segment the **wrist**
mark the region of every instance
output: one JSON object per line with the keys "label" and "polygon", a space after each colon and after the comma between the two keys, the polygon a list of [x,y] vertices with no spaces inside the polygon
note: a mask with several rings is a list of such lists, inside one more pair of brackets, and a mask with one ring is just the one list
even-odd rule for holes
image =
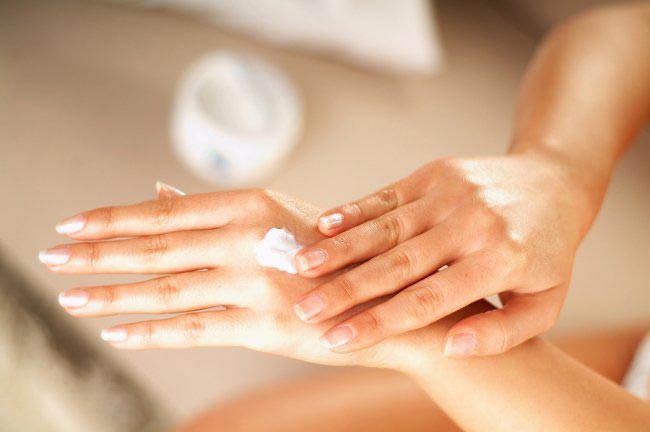
{"label": "wrist", "polygon": [[563,199],[567,204],[574,208],[579,220],[576,227],[580,232],[580,238],[584,235],[591,225],[596,216],[604,197],[614,166],[614,162],[605,158],[591,157],[587,155],[574,155],[562,148],[542,143],[535,145],[528,143],[516,143],[508,152],[509,157],[524,159],[531,164],[531,169],[538,170],[545,173],[548,178],[554,180],[558,185],[558,193],[566,195]]}
{"label": "wrist", "polygon": [[388,347],[387,353],[390,357],[391,363],[389,367],[407,375],[417,380],[431,378],[432,372],[442,367],[444,363],[454,362],[455,359],[444,356],[444,349],[449,330],[457,323],[468,317],[495,309],[493,305],[485,300],[480,300],[465,307],[421,329],[410,332],[393,339],[395,345]]}

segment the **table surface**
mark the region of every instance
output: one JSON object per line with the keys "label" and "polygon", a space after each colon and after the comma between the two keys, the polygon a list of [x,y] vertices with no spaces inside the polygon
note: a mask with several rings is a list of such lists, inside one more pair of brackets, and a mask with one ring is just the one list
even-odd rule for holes
{"label": "table surface", "polygon": [[[154,196],[154,181],[161,179],[190,192],[213,190],[181,166],[170,150],[168,121],[175,83],[188,64],[202,53],[223,48],[245,50],[261,54],[285,70],[301,92],[306,113],[303,140],[270,186],[327,207],[359,196],[407,174],[426,161],[449,155],[501,154],[507,146],[518,82],[535,43],[494,11],[476,2],[439,2],[439,19],[447,57],[444,72],[434,77],[396,77],[363,70],[333,60],[265,47],[188,17],[163,11],[133,9],[94,2],[4,2],[0,4],[0,241],[17,265],[50,296],[73,285],[107,282],[108,277],[62,277],[50,274],[36,261],[37,250],[61,241],[52,228],[57,221],[81,210],[112,203],[126,203],[149,199]],[[647,319],[650,296],[646,274],[650,236],[650,140],[647,133],[621,161],[599,218],[578,254],[572,286],[558,329],[589,328]],[[160,352],[115,352],[102,344],[103,351],[122,364],[175,416],[186,416],[224,397],[292,376],[320,372],[323,368],[234,348]],[[106,318],[75,321],[101,345],[96,332],[116,320]],[[111,281],[134,278],[110,277]]]}

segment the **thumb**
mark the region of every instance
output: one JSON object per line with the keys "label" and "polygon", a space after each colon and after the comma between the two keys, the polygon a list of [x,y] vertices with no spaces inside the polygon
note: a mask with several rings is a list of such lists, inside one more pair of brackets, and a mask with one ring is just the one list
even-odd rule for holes
{"label": "thumb", "polygon": [[156,184],[157,195],[158,199],[167,199],[176,197],[180,196],[184,196],[187,194],[180,190],[161,181],[157,181]]}
{"label": "thumb", "polygon": [[505,352],[519,344],[550,329],[557,321],[564,297],[564,291],[559,288],[553,288],[542,292],[531,294],[511,294],[502,308],[474,315],[458,322],[448,331],[444,351],[444,355],[448,357],[467,357],[499,354]]}

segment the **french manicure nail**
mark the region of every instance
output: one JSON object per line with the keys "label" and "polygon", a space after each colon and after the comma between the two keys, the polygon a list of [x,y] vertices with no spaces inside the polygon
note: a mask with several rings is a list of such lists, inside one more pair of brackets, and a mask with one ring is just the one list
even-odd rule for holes
{"label": "french manicure nail", "polygon": [[39,251],[38,257],[41,263],[45,264],[60,265],[64,264],[68,262],[71,254],[70,250],[66,248],[56,248]]}
{"label": "french manicure nail", "polygon": [[306,321],[318,314],[324,309],[325,305],[324,301],[320,296],[316,295],[310,295],[300,301],[294,305],[294,310],[295,312],[301,320]]}
{"label": "french manicure nail", "polygon": [[465,357],[473,355],[475,353],[477,346],[477,340],[475,335],[467,333],[462,333],[451,336],[446,342],[444,350],[444,355],[448,357]]}
{"label": "french manicure nail", "polygon": [[127,331],[123,328],[110,328],[102,330],[101,334],[101,338],[105,341],[110,342],[122,342],[126,340],[128,335],[127,336]]}
{"label": "french manicure nail", "polygon": [[295,262],[296,266],[300,272],[304,272],[311,269],[315,268],[324,263],[326,259],[326,254],[324,250],[320,249],[314,249],[298,254],[295,258]]}
{"label": "french manicure nail", "polygon": [[80,289],[72,289],[67,291],[60,293],[58,297],[58,302],[62,307],[77,308],[85,306],[89,300],[89,295],[87,291]]}
{"label": "french manicure nail", "polygon": [[344,326],[339,326],[332,329],[324,335],[321,339],[322,344],[329,349],[333,349],[338,348],[346,344],[355,337],[355,331],[351,326],[347,325],[342,325]]}
{"label": "french manicure nail", "polygon": [[86,223],[86,217],[83,215],[77,215],[63,221],[56,225],[56,231],[60,234],[70,234],[75,233],[83,229]]}
{"label": "french manicure nail", "polygon": [[340,213],[332,213],[332,214],[320,217],[320,222],[328,229],[336,228],[342,225],[344,216]]}

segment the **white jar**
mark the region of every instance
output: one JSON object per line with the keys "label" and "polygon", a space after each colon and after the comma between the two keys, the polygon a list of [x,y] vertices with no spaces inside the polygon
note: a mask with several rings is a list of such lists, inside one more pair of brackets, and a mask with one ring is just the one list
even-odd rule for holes
{"label": "white jar", "polygon": [[210,182],[223,187],[258,185],[273,174],[298,141],[302,123],[302,109],[296,90],[280,70],[258,57],[230,52],[216,52],[204,56],[189,68],[180,80],[173,109],[172,128],[173,145],[180,159],[197,175]]}

